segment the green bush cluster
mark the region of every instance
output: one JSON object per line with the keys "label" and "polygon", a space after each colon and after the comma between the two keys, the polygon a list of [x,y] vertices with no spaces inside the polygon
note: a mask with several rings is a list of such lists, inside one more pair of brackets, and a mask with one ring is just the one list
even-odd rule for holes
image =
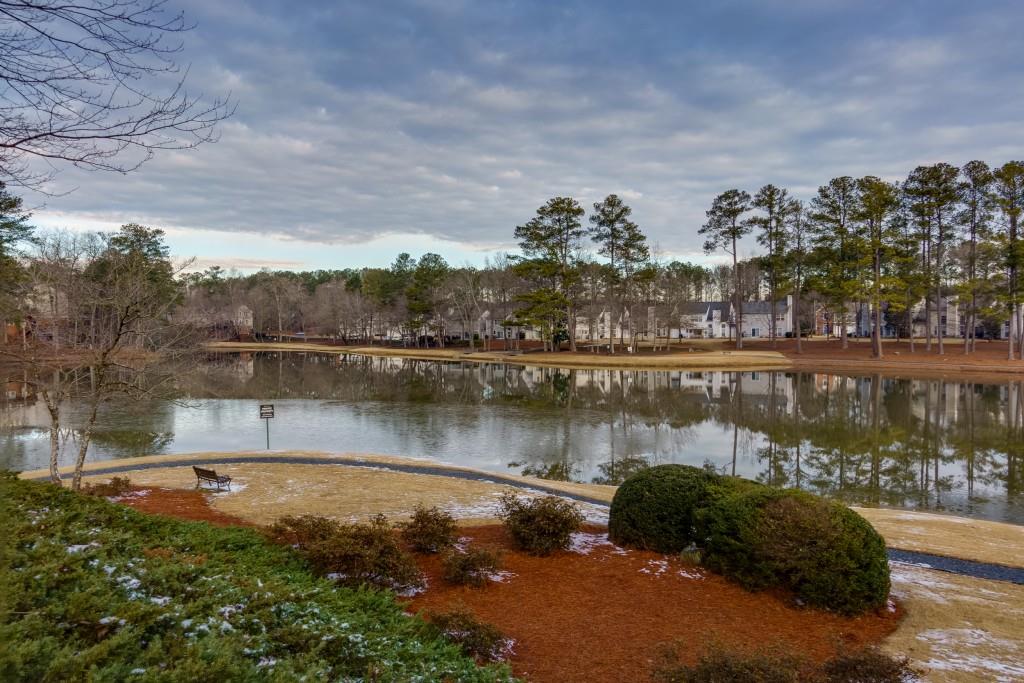
{"label": "green bush cluster", "polygon": [[557,550],[563,550],[569,547],[571,534],[581,529],[584,518],[578,507],[574,503],[555,496],[548,496],[533,498],[521,498],[511,492],[505,492],[500,501],[501,509],[499,514],[516,547],[531,554],[542,556],[548,555]]}
{"label": "green bush cluster", "polygon": [[822,664],[817,664],[800,655],[774,651],[762,651],[744,653],[720,649],[711,649],[703,653],[695,665],[681,664],[677,652],[671,648],[664,650],[652,673],[654,683],[721,683],[742,681],[746,683],[912,683],[920,680],[918,673],[905,658],[892,656],[872,647],[838,655]]}
{"label": "green bush cluster", "polygon": [[379,514],[369,522],[348,524],[317,516],[305,515],[282,518],[267,528],[266,533],[271,540],[295,548],[320,573],[348,586],[356,587],[366,585],[401,591],[422,586],[422,577],[413,558],[402,549],[387,519]]}
{"label": "green bush cluster", "polygon": [[390,592],[342,587],[317,577],[297,552],[268,541],[255,529],[219,527],[143,514],[100,498],[78,495],[55,486],[0,476],[0,672],[1,681],[116,681],[405,680],[506,681],[512,678],[505,665],[479,666],[423,620],[409,617]]}
{"label": "green bush cluster", "polygon": [[480,662],[495,662],[505,660],[511,655],[512,641],[508,638],[494,625],[479,620],[470,612],[462,607],[445,612],[428,612],[428,619],[441,636],[460,647],[463,653]]}
{"label": "green bush cluster", "polygon": [[501,556],[497,551],[487,548],[469,548],[464,550],[453,549],[445,553],[442,560],[445,581],[460,585],[483,586],[488,582],[491,576],[500,570],[502,562]]}
{"label": "green bush cluster", "polygon": [[454,545],[457,537],[455,520],[453,516],[437,507],[428,508],[419,503],[414,509],[413,515],[409,521],[401,525],[401,532],[403,540],[411,546],[415,551],[423,553],[437,553]]}
{"label": "green bush cluster", "polygon": [[868,522],[845,506],[801,491],[779,489],[682,465],[662,465],[636,475],[622,485],[612,501],[608,534],[615,543],[664,552],[677,552],[694,546],[701,550],[702,564],[754,590],[775,586],[787,587],[804,603],[850,615],[884,606],[889,592],[889,568],[883,540]]}

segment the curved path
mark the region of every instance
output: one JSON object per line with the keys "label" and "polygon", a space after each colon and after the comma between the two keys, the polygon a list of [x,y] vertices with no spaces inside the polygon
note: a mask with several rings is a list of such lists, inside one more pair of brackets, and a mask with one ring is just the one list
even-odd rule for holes
{"label": "curved path", "polygon": [[[342,458],[323,457],[238,455],[218,457],[205,462],[228,464],[264,463],[341,466],[376,469],[409,474],[427,475],[505,485],[518,489],[543,492],[597,506],[609,507],[606,500],[569,491],[556,487],[505,476],[472,470],[456,469],[438,465],[388,462],[348,457]],[[887,552],[891,561],[982,579],[1004,581],[1024,585],[1024,568],[967,560],[947,556],[889,548]],[[86,476],[111,475],[140,470],[190,466],[199,462],[194,458],[162,459],[152,462],[91,468],[86,472]],[[35,480],[47,480],[47,476],[36,476]],[[64,474],[62,478],[69,478],[70,474]]]}

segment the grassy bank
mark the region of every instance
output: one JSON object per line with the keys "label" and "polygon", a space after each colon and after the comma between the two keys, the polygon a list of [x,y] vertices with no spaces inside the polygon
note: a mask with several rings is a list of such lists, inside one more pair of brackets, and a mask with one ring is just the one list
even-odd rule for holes
{"label": "grassy bank", "polygon": [[496,681],[509,679],[501,667],[479,668],[422,621],[404,614],[390,593],[342,589],[314,576],[291,551],[270,545],[251,529],[225,528],[144,515],[101,499],[85,497],[49,485],[4,477],[0,481],[0,639],[0,680],[66,681],[75,680],[422,680]]}

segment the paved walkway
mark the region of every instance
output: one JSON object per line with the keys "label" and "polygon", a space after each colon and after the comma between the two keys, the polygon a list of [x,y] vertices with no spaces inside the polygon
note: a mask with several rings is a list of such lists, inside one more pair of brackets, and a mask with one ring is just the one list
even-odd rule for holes
{"label": "paved walkway", "polygon": [[[216,457],[215,462],[227,464],[270,463],[310,465],[327,465],[369,468],[402,473],[438,476],[503,485],[525,490],[538,491],[597,506],[608,507],[607,501],[594,497],[566,491],[558,488],[496,474],[451,468],[426,464],[385,462],[358,458],[344,458],[260,455]],[[939,555],[890,548],[887,553],[891,561],[982,579],[1003,581],[1024,585],[1024,569]],[[111,475],[140,470],[185,466],[190,466],[199,463],[194,457],[180,460],[164,459],[150,463],[138,463],[130,465],[116,465],[86,470],[85,476]],[[43,476],[35,479],[44,480],[48,478]],[[71,474],[65,474],[63,478],[70,478]]]}

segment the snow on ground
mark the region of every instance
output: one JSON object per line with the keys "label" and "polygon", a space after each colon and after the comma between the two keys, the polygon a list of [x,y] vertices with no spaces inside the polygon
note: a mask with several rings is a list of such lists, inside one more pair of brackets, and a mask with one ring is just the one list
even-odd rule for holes
{"label": "snow on ground", "polygon": [[612,549],[613,554],[623,555],[628,554],[629,551],[614,544],[609,540],[605,534],[595,533],[578,532],[571,535],[569,551],[580,554],[589,555],[596,547],[607,547]]}
{"label": "snow on ground", "polygon": [[[982,629],[930,629],[917,635],[917,639],[930,645],[932,657],[923,663],[931,672],[939,675],[930,677],[941,681],[941,672],[983,672],[989,680],[1009,683],[1024,680],[1024,649],[1019,642],[996,638]],[[1001,656],[997,659],[990,654],[992,650],[1001,653],[1012,652],[1020,654],[1012,658]]]}

